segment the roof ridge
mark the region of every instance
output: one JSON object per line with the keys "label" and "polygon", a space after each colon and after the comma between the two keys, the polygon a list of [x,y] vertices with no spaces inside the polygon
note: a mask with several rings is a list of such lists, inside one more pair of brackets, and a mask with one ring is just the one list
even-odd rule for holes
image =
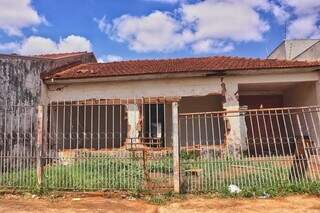
{"label": "roof ridge", "polygon": [[279,62],[292,63],[301,62],[311,64],[315,61],[309,61],[305,60],[301,61],[292,60],[284,59],[279,59],[273,58],[275,59],[263,58],[246,57],[240,56],[206,56],[204,57],[188,57],[178,58],[158,59],[146,59],[126,60],[118,61],[99,63],[91,62],[85,64],[117,64],[135,62],[156,62],[173,61],[190,60],[194,60],[201,59],[199,60],[208,59],[219,59],[219,58],[223,60],[229,59],[246,60],[263,62],[270,61]]}
{"label": "roof ridge", "polygon": [[138,75],[145,74],[157,74],[180,73],[194,73],[209,72],[213,73],[226,71],[261,70],[279,69],[308,68],[315,67],[315,69],[320,69],[320,61],[296,61],[273,59],[252,58],[228,56],[212,56],[210,57],[185,58],[173,59],[161,59],[126,61],[103,63],[87,63],[66,67],[56,72],[44,75],[45,79],[55,78],[59,79],[76,78],[82,78],[114,76]]}
{"label": "roof ridge", "polygon": [[[108,62],[98,63],[101,64],[110,64],[114,63],[133,62],[143,62],[162,61],[173,61],[188,60],[207,59],[215,59],[219,58],[226,59],[231,59],[250,60],[274,60],[272,59],[267,59],[250,57],[236,56],[227,56],[219,55],[217,56],[206,56],[200,57],[202,56],[196,57],[184,57],[178,58],[180,57],[174,58],[165,58],[147,59],[149,58],[143,59],[124,60],[118,61]],[[95,64],[97,63],[92,63]],[[91,62],[90,64],[92,64]]]}

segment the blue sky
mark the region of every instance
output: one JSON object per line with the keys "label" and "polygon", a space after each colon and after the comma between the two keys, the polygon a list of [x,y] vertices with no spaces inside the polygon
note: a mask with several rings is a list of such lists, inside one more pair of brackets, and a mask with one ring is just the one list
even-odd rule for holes
{"label": "blue sky", "polygon": [[0,0],[0,11],[6,11],[0,14],[0,52],[7,53],[13,52],[25,55],[92,50],[101,61],[110,61],[126,59],[187,57],[215,55],[226,55],[252,57],[264,57],[285,38],[285,28],[287,33],[287,38],[319,38],[320,0],[168,0],[63,0]]}

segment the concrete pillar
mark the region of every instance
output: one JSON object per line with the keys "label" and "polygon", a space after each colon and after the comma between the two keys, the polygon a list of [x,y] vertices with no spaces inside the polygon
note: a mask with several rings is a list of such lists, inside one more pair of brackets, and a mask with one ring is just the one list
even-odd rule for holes
{"label": "concrete pillar", "polygon": [[37,180],[37,184],[39,188],[41,188],[43,183],[43,165],[42,161],[43,155],[43,118],[44,112],[43,108],[45,108],[41,105],[39,105],[37,109],[37,136],[36,141],[37,139],[36,146],[36,162]]}
{"label": "concrete pillar", "polygon": [[320,73],[319,75],[319,79],[316,83],[316,93],[317,101],[317,105],[320,106]]}
{"label": "concrete pillar", "polygon": [[141,130],[141,119],[139,107],[137,104],[128,104],[127,107],[127,119],[128,123],[127,142],[130,143],[138,143],[142,142],[139,140],[139,133]]}
{"label": "concrete pillar", "polygon": [[225,84],[225,103],[222,105],[226,112],[225,121],[227,125],[227,129],[225,134],[227,152],[237,158],[239,158],[242,152],[248,149],[246,141],[247,137],[247,130],[245,121],[245,117],[239,112],[240,108],[238,98],[238,84]]}
{"label": "concrete pillar", "polygon": [[173,102],[172,105],[172,131],[173,151],[173,168],[174,188],[174,192],[179,193],[180,193],[180,155],[179,136],[178,117],[178,102]]}

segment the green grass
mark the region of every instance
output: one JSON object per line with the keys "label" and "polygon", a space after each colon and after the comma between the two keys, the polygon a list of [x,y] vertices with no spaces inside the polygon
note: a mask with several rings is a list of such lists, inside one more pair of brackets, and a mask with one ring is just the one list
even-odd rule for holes
{"label": "green grass", "polygon": [[182,186],[183,186],[182,190],[186,192],[207,192],[222,191],[228,188],[230,184],[236,185],[241,188],[252,188],[262,190],[269,188],[280,188],[287,185],[300,185],[298,184],[308,185],[311,181],[306,178],[299,180],[299,182],[291,183],[288,180],[290,170],[290,166],[279,165],[279,162],[273,161],[262,161],[254,160],[250,161],[247,159],[235,159],[231,157],[223,159],[200,159],[190,158],[182,160],[182,167],[184,172],[186,170],[201,171],[196,174],[192,174],[185,172],[183,173]]}
{"label": "green grass", "polygon": [[45,183],[45,187],[52,189],[59,188],[63,188],[79,190],[90,189],[136,189],[142,186],[143,179],[143,172],[139,162],[131,159],[131,158],[116,159],[109,157],[111,158],[104,158],[87,160],[83,160],[70,165],[64,166],[61,165],[57,166],[52,166],[46,169],[44,176]]}
{"label": "green grass", "polygon": [[[299,183],[288,183],[289,167],[280,166],[276,161],[249,161],[245,158],[241,159],[235,159],[231,157],[223,159],[201,159],[193,155],[183,154],[181,157],[182,181],[182,190],[186,192],[199,193],[206,193],[217,192],[223,195],[234,196],[228,192],[228,185],[234,184],[240,187],[242,191],[239,195],[247,197],[266,194],[267,193],[271,195],[300,192],[320,193],[320,183],[310,181],[306,179],[299,181]],[[115,190],[144,191],[145,181],[142,157],[133,156],[119,158],[108,155],[91,155],[90,158],[83,156],[68,165],[57,164],[47,165],[44,172],[44,189],[59,190],[102,190],[106,189]],[[0,176],[0,185],[7,187],[20,187],[30,189],[36,189],[36,169],[24,169],[19,171],[6,173]],[[173,162],[172,155],[167,155],[159,156],[147,160],[147,171],[157,174],[166,178],[173,176]],[[186,175],[185,170],[200,169],[201,171],[199,175]],[[159,202],[155,196],[155,203]]]}
{"label": "green grass", "polygon": [[[139,161],[132,158],[128,158],[116,159],[112,157],[94,158],[84,160],[80,160],[69,165],[56,165],[46,166],[44,173],[44,188],[51,189],[93,190],[96,189],[137,189],[142,186],[143,178],[143,171]],[[36,171],[34,167],[33,169],[26,169],[15,172],[6,173],[0,177],[0,185],[8,187],[36,188]]]}

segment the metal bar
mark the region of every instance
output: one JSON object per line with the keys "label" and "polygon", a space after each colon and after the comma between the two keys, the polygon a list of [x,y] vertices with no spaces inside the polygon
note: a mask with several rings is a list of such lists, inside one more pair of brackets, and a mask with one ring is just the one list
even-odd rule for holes
{"label": "metal bar", "polygon": [[37,123],[37,184],[39,188],[42,188],[43,180],[43,171],[42,156],[42,152],[43,146],[42,148],[43,140],[43,106],[38,106]]}

